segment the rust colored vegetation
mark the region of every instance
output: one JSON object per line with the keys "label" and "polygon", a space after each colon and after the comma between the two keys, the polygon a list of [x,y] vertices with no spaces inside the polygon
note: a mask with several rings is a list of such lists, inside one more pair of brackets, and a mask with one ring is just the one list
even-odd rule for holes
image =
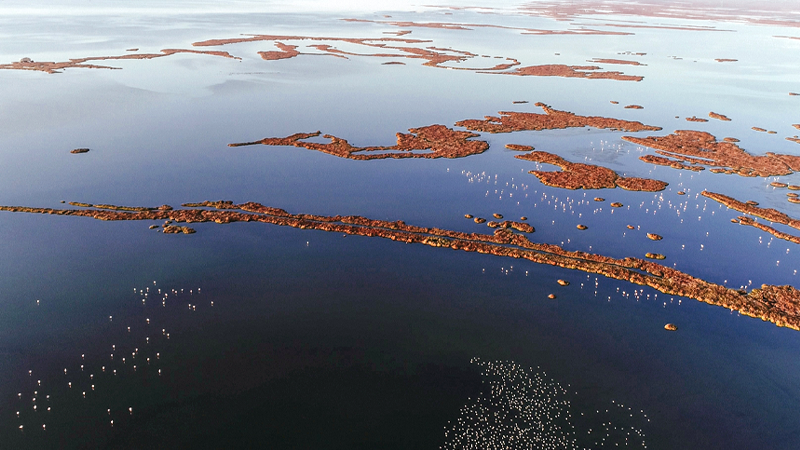
{"label": "rust colored vegetation", "polygon": [[590,127],[631,132],[645,131],[660,131],[660,127],[644,125],[640,122],[594,116],[580,116],[570,112],[556,110],[543,103],[539,102],[534,105],[542,108],[546,114],[500,111],[500,117],[487,116],[483,119],[470,119],[457,122],[455,126],[461,126],[473,131],[496,133],[505,133],[518,131],[563,129],[577,127]]}
{"label": "rust colored vegetation", "polygon": [[601,79],[623,81],[633,81],[638,82],[644,79],[642,76],[628,75],[618,71],[600,71],[602,67],[596,66],[572,66],[561,64],[548,64],[542,65],[518,67],[510,71],[496,72],[484,71],[480,73],[492,73],[508,75],[525,76],[556,77],[596,79]]}
{"label": "rust colored vegetation", "polygon": [[715,119],[723,121],[731,121],[731,119],[724,115],[713,112],[709,112],[709,117]]}
{"label": "rust colored vegetation", "polygon": [[298,46],[284,44],[280,42],[276,42],[275,45],[279,50],[277,51],[262,51],[257,53],[265,60],[277,60],[293,58],[301,53],[296,50]]}
{"label": "rust colored vegetation", "polygon": [[410,129],[408,133],[397,133],[397,145],[391,146],[356,147],[349,144],[346,140],[327,134],[322,137],[330,139],[329,143],[314,143],[304,141],[309,138],[319,136],[321,132],[309,133],[297,133],[287,137],[279,138],[267,138],[252,142],[228,144],[232,147],[260,144],[275,146],[294,146],[318,151],[340,157],[356,160],[418,158],[458,158],[481,153],[488,149],[488,143],[481,141],[473,141],[467,139],[479,136],[474,133],[463,131],[456,131],[442,125],[432,125],[423,127]]}
{"label": "rust colored vegetation", "polygon": [[637,66],[641,66],[645,65],[637,61],[627,60],[613,59],[609,59],[595,58],[586,62],[601,64],[627,65]]}
{"label": "rust colored vegetation", "polygon": [[57,73],[68,68],[119,69],[114,67],[91,64],[86,64],[92,61],[117,60],[131,60],[152,59],[169,56],[180,53],[219,56],[234,59],[241,59],[223,51],[205,51],[182,49],[165,49],[157,53],[130,54],[114,56],[106,56],[78,58],[63,62],[35,62],[26,57],[21,61],[8,64],[0,64],[0,69],[15,70],[23,70],[40,71],[52,74]]}
{"label": "rust colored vegetation", "polygon": [[[786,214],[771,208],[762,208],[757,206],[756,202],[742,202],[725,195],[708,191],[703,191],[701,195],[716,201],[730,208],[743,213],[800,230],[800,220],[792,218]],[[741,215],[738,219],[741,224],[755,227],[771,234],[779,238],[795,243],[800,244],[800,237],[781,232],[769,226],[757,222],[751,218]]]}
{"label": "rust colored vegetation", "polygon": [[[673,134],[658,137],[652,136],[643,138],[630,136],[625,136],[621,139],[640,145],[656,149],[657,154],[685,163],[714,167],[713,172],[735,173],[742,176],[755,177],[764,177],[790,174],[800,169],[800,156],[777,154],[769,152],[762,156],[751,155],[732,142],[720,142],[712,135],[706,132],[686,130],[677,130]],[[644,156],[639,158],[649,162],[655,162],[653,157]]]}
{"label": "rust colored vegetation", "polygon": [[[800,292],[790,286],[763,285],[750,291],[732,289],[697,278],[664,265],[632,257],[619,259],[578,251],[568,251],[557,245],[531,242],[527,237],[505,228],[497,228],[492,235],[472,233],[409,225],[402,221],[374,220],[359,216],[322,216],[307,214],[291,214],[281,209],[250,202],[238,204],[228,201],[187,203],[180,209],[169,210],[153,209],[132,212],[89,209],[58,209],[11,206],[0,206],[0,211],[88,217],[103,220],[167,220],[180,223],[205,222],[227,223],[236,222],[258,222],[283,226],[389,239],[406,243],[419,243],[433,247],[488,254],[578,270],[653,288],[668,295],[683,296],[725,308],[800,331]],[[648,257],[663,256],[649,253]]]}
{"label": "rust colored vegetation", "polygon": [[557,155],[541,151],[535,151],[515,157],[519,159],[555,165],[561,168],[561,171],[529,171],[534,175],[544,184],[550,186],[569,189],[599,189],[620,187],[627,190],[652,192],[664,190],[668,183],[657,180],[629,177],[622,177],[612,170],[601,166],[569,162]]}

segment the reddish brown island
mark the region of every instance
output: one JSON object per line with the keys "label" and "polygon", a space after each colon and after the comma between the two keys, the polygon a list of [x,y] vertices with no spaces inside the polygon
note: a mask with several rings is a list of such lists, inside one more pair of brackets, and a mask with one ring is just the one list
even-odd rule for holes
{"label": "reddish brown island", "polygon": [[585,27],[567,30],[536,29],[498,25],[488,24],[437,22],[388,21],[384,21],[365,19],[348,18],[340,20],[347,22],[355,22],[384,24],[397,27],[410,28],[414,27],[464,31],[470,31],[476,28],[492,28],[510,30],[521,30],[521,34],[550,35],[630,35],[633,33],[607,31],[584,28]]}
{"label": "reddish brown island", "polygon": [[[532,242],[525,236],[504,228],[497,228],[492,235],[472,233],[409,225],[402,221],[374,220],[359,216],[322,216],[307,214],[290,214],[284,210],[250,202],[236,205],[228,201],[185,203],[181,209],[141,208],[145,211],[82,209],[59,209],[8,206],[0,206],[1,211],[89,217],[104,220],[165,220],[178,223],[215,222],[221,224],[236,222],[255,222],[348,234],[384,238],[406,243],[418,243],[434,247],[488,254],[579,270],[650,287],[668,295],[684,296],[718,306],[800,331],[800,292],[790,286],[762,285],[761,289],[735,290],[697,278],[664,265],[633,257],[619,259],[578,251],[568,251],[556,245]],[[664,256],[650,253],[647,258]]]}
{"label": "reddish brown island", "polygon": [[731,119],[724,115],[713,112],[709,112],[709,117],[711,117],[711,118],[723,121],[731,121]]}
{"label": "reddish brown island", "polygon": [[[764,177],[790,174],[800,169],[800,156],[780,154],[769,152],[762,156],[755,156],[749,154],[732,142],[728,141],[718,142],[714,136],[706,132],[686,130],[679,130],[667,136],[659,136],[641,137],[625,136],[621,139],[640,145],[656,149],[657,154],[674,159],[666,161],[674,161],[696,165],[714,167],[711,171],[717,173],[735,173],[742,176],[755,177]],[[660,164],[667,165],[664,160],[656,160],[652,157],[643,156],[639,159]],[[690,166],[683,166],[678,168],[687,168]]]}
{"label": "reddish brown island", "polygon": [[[641,81],[644,77],[628,75],[615,71],[605,72],[598,66],[572,66],[553,64],[523,67],[509,71],[521,63],[513,58],[496,57],[505,61],[490,67],[468,67],[458,64],[480,56],[472,52],[431,46],[420,47],[431,40],[380,37],[376,38],[355,38],[278,35],[249,35],[242,37],[223,39],[212,39],[193,43],[197,48],[250,42],[271,41],[279,50],[257,52],[263,60],[273,61],[293,58],[302,54],[296,45],[284,43],[288,41],[303,41],[326,42],[308,45],[322,53],[307,53],[334,56],[347,59],[348,56],[415,59],[422,60],[424,66],[498,74],[525,76],[551,76],[630,81]],[[63,62],[35,62],[28,58],[9,64],[0,64],[0,69],[33,70],[55,73],[67,68],[77,68],[114,69],[114,67],[88,64],[93,61],[135,59],[151,59],[181,53],[188,53],[220,56],[237,59],[241,59],[223,51],[206,51],[182,49],[166,49],[158,53],[78,58]],[[558,32],[547,30],[524,29],[527,34],[630,34],[615,32],[604,32],[586,29]],[[359,53],[337,49],[333,44],[344,43],[380,50],[378,53]],[[451,29],[470,29],[458,24],[416,24],[409,22],[403,25]],[[512,28],[487,25],[474,25],[501,28]],[[398,37],[409,32],[397,32]],[[401,64],[395,61],[390,64]]]}
{"label": "reddish brown island", "polygon": [[505,145],[506,148],[510,150],[517,151],[522,151],[526,152],[534,150],[534,146],[523,145],[510,143]]}
{"label": "reddish brown island", "polygon": [[[731,209],[776,223],[784,225],[800,230],[800,220],[792,218],[786,214],[771,208],[762,208],[758,207],[756,202],[750,201],[746,202],[742,202],[725,195],[708,191],[703,191],[701,195],[716,201],[726,206]],[[795,243],[800,244],[800,237],[781,232],[772,227],[759,223],[748,217],[744,216],[738,216],[738,223],[745,225],[752,226],[774,235],[779,238]]]}
{"label": "reddish brown island", "polygon": [[639,66],[646,65],[636,61],[629,60],[611,59],[595,58],[591,60],[587,60],[587,62],[599,64],[627,65]]}
{"label": "reddish brown island", "polygon": [[275,45],[279,50],[277,51],[261,51],[257,53],[263,58],[261,59],[273,61],[274,60],[287,59],[292,58],[297,56],[301,53],[295,49],[298,47],[294,45],[287,45],[280,42],[276,42]]}
{"label": "reddish brown island", "polygon": [[323,144],[307,142],[303,140],[321,135],[319,131],[312,133],[297,133],[287,137],[279,138],[266,138],[258,141],[229,144],[230,148],[260,144],[275,146],[294,146],[318,151],[340,157],[356,160],[418,158],[458,158],[481,153],[488,149],[488,143],[481,141],[472,141],[467,139],[479,136],[474,133],[463,131],[455,131],[442,125],[431,125],[425,127],[409,129],[410,134],[402,133],[397,133],[397,144],[393,146],[354,147],[345,140],[331,135],[323,135],[331,142]]}
{"label": "reddish brown island", "polygon": [[[401,158],[458,158],[484,152],[488,147],[487,142],[468,140],[479,135],[470,132],[456,131],[442,125],[431,125],[425,127],[410,129],[408,133],[397,133],[397,145],[390,146],[354,147],[345,140],[328,134],[322,136],[330,140],[329,143],[313,143],[305,140],[322,135],[319,131],[311,133],[298,133],[285,137],[269,137],[257,141],[227,144],[231,147],[236,147],[260,144],[275,146],[294,146],[319,151],[340,157],[358,160]],[[527,130],[557,129],[588,126],[599,128],[634,132],[644,130],[658,131],[662,128],[645,125],[639,122],[593,116],[579,116],[569,112],[555,110],[542,103],[536,103],[546,114],[514,112],[500,112],[501,118],[489,116],[482,120],[463,120],[455,124],[474,131],[497,133]],[[620,178],[618,185],[626,189],[637,190],[641,188],[660,190],[649,180],[643,185],[641,179],[629,178]],[[530,151],[533,147],[508,143],[507,148],[518,151]]]}
{"label": "reddish brown island", "polygon": [[177,234],[181,233],[186,234],[192,234],[197,231],[187,226],[181,226],[165,225],[162,230],[163,233],[170,234]]}
{"label": "reddish brown island", "polygon": [[[283,44],[283,41],[299,41],[328,42],[309,45],[326,55],[342,57],[352,56],[390,58],[402,58],[424,60],[423,66],[475,71],[479,70],[498,71],[506,70],[520,64],[517,60],[510,58],[504,58],[506,62],[487,68],[475,68],[455,66],[445,66],[446,63],[461,63],[478,56],[470,52],[448,48],[426,47],[413,47],[407,45],[418,45],[432,42],[428,40],[401,38],[357,38],[325,37],[286,35],[252,35],[252,36],[224,39],[212,39],[191,44],[198,47],[216,46],[249,42],[272,41],[281,51],[261,52],[263,59],[282,59],[297,56],[296,46]],[[330,44],[338,42],[350,44],[381,50],[381,53],[357,53],[338,49]]]}
{"label": "reddish brown island", "polygon": [[574,78],[601,79],[623,81],[633,81],[638,82],[644,79],[642,76],[629,75],[616,71],[600,71],[602,67],[596,66],[572,66],[560,64],[547,64],[542,65],[518,67],[510,71],[495,72],[481,71],[481,73],[490,73],[521,76],[559,77]]}
{"label": "reddish brown island", "polygon": [[154,59],[183,53],[188,54],[211,55],[240,60],[241,58],[230,55],[228,52],[220,51],[205,51],[181,49],[165,49],[157,53],[130,54],[115,56],[110,56],[90,57],[71,59],[65,62],[34,62],[28,58],[24,58],[18,62],[7,64],[0,64],[0,69],[40,71],[53,74],[53,73],[59,73],[62,69],[73,68],[117,69],[117,68],[92,64],[86,64],[91,61],[118,60],[129,60]]}
{"label": "reddish brown island", "polygon": [[599,189],[620,187],[627,190],[653,192],[663,190],[668,184],[658,180],[629,177],[622,177],[612,170],[601,166],[569,162],[557,155],[541,151],[534,151],[530,153],[514,156],[519,159],[555,165],[561,168],[561,171],[529,171],[534,175],[544,184],[550,186],[569,189]]}
{"label": "reddish brown island", "polygon": [[706,169],[701,166],[690,164],[685,164],[679,161],[672,160],[660,156],[652,155],[644,155],[640,157],[642,161],[653,164],[666,166],[671,167],[677,169],[689,170],[694,171],[701,171]]}
{"label": "reddish brown island", "polygon": [[494,133],[506,133],[518,131],[562,129],[576,127],[590,127],[631,132],[646,131],[660,131],[660,127],[645,125],[637,121],[631,121],[595,116],[580,116],[570,112],[557,110],[543,103],[539,102],[534,105],[544,109],[545,114],[503,111],[499,112],[501,117],[487,116],[483,119],[471,119],[459,121],[455,125],[474,131]]}

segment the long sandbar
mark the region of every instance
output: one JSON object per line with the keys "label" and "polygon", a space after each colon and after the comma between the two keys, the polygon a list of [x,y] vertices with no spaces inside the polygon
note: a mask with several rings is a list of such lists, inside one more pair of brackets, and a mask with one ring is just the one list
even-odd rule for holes
{"label": "long sandbar", "polygon": [[731,209],[747,214],[791,227],[800,230],[800,220],[792,218],[786,214],[771,208],[762,208],[747,202],[742,202],[731,197],[723,194],[706,191],[702,191],[701,195],[716,201]]}
{"label": "long sandbar", "polygon": [[69,61],[55,62],[36,62],[24,57],[21,61],[8,64],[0,64],[0,69],[9,70],[23,70],[40,71],[52,74],[57,73],[64,69],[71,68],[112,69],[119,69],[115,67],[92,64],[87,63],[94,61],[119,60],[146,60],[164,57],[179,54],[192,54],[216,56],[240,60],[240,58],[223,51],[204,51],[188,49],[164,49],[158,53],[124,54],[126,55],[90,57],[70,59]]}
{"label": "long sandbar", "polygon": [[170,220],[174,222],[213,222],[220,223],[243,222],[258,222],[304,229],[311,229],[355,235],[384,238],[407,243],[420,243],[434,247],[495,255],[588,272],[653,288],[662,293],[692,298],[709,304],[721,306],[748,316],[757,317],[783,327],[800,330],[800,292],[791,286],[764,285],[750,291],[732,289],[700,279],[661,264],[632,257],[619,259],[578,251],[568,251],[556,245],[533,242],[527,237],[504,228],[497,228],[493,235],[480,234],[409,225],[402,221],[387,221],[370,219],[359,216],[322,216],[306,214],[291,214],[282,209],[266,206],[252,202],[237,204],[228,201],[185,203],[182,209],[164,210],[159,209],[134,212],[118,210],[64,209],[0,206],[0,211],[33,213],[88,217],[103,220]]}

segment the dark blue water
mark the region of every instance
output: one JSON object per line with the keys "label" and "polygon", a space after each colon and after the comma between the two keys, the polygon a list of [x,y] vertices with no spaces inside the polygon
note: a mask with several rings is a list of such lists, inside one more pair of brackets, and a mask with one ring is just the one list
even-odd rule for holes
{"label": "dark blue water", "polygon": [[[84,252],[65,275],[47,280],[61,288],[50,292],[30,286],[13,287],[16,310],[4,340],[9,382],[3,386],[5,429],[16,447],[57,446],[132,448],[143,446],[176,447],[258,446],[268,441],[281,448],[378,446],[390,448],[427,447],[444,443],[443,427],[458,417],[458,410],[482,392],[482,376],[469,359],[513,361],[570,388],[571,411],[607,410],[612,400],[638,412],[636,417],[612,416],[644,430],[649,448],[667,448],[701,441],[704,448],[748,448],[766,442],[777,448],[791,448],[792,416],[797,399],[797,361],[791,357],[798,343],[795,333],[685,299],[680,304],[645,288],[637,298],[628,284],[585,275],[577,272],[484,256],[319,232],[235,224],[183,237],[152,234],[138,223],[83,223],[63,224],[76,237],[52,242],[52,254],[62,257],[78,250],[85,239],[101,244],[116,242],[116,252],[131,255],[116,267],[103,252]],[[164,307],[155,294],[144,303],[132,287],[184,291],[168,297]],[[33,232],[44,233],[51,225],[37,217],[13,216]],[[680,324],[680,333],[670,334],[660,329],[668,321]],[[597,429],[606,416],[591,419],[582,426]],[[32,299],[34,291],[46,294],[38,307]],[[38,391],[37,411],[31,410],[33,391]],[[570,279],[570,287],[557,286],[556,278]],[[120,361],[137,347],[137,356]]]}

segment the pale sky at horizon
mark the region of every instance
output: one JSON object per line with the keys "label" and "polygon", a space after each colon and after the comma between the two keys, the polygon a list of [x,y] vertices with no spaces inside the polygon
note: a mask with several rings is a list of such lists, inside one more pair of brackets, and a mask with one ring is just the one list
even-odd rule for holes
{"label": "pale sky at horizon", "polygon": [[774,0],[767,2],[760,0],[592,0],[524,0],[513,2],[490,0],[347,0],[343,1],[309,0],[288,1],[276,0],[235,0],[222,2],[211,0],[172,0],[168,1],[148,0],[131,1],[109,0],[0,0],[0,15],[96,15],[134,13],[170,14],[277,13],[308,13],[404,11],[421,11],[431,9],[430,5],[440,6],[479,7],[513,11],[526,5],[562,3],[577,6],[585,4],[589,7],[597,7],[599,3],[622,4],[653,4],[666,5],[680,9],[705,8],[720,8],[733,15],[738,9],[777,13],[793,19],[800,19],[800,0]]}

